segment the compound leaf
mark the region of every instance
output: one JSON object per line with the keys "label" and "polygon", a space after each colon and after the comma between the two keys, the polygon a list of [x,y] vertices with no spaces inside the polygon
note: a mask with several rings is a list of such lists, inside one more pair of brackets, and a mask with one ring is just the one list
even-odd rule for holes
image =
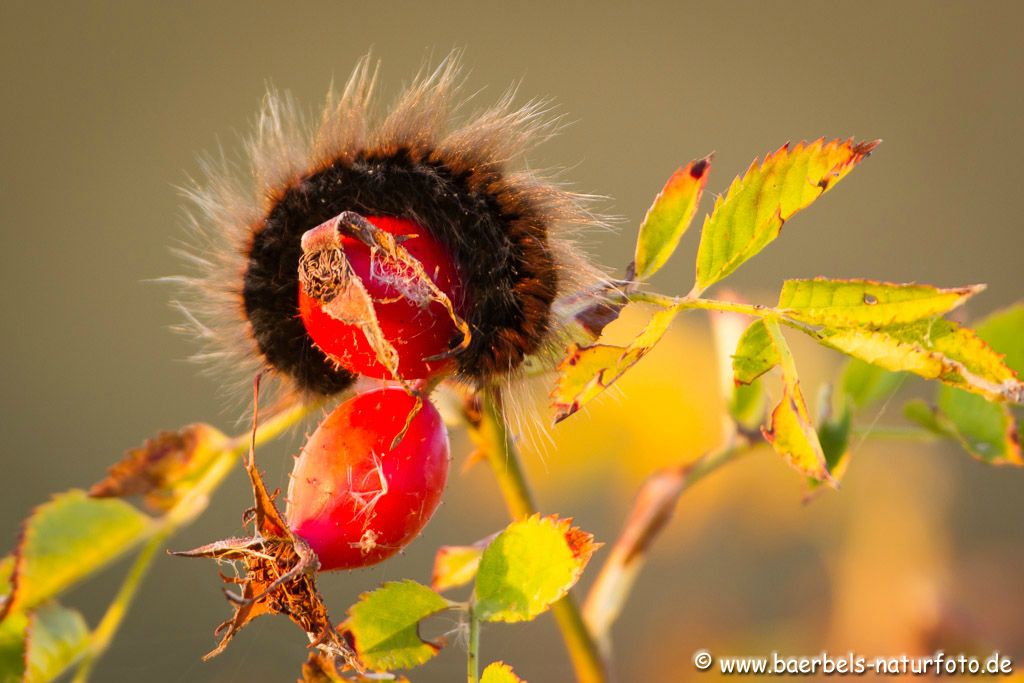
{"label": "compound leaf", "polygon": [[411,580],[386,583],[377,590],[361,595],[359,601],[350,608],[348,618],[343,626],[351,636],[359,659],[368,668],[379,670],[416,667],[431,659],[443,646],[444,642],[427,642],[420,637],[418,627],[420,621],[449,608],[451,603],[428,587]]}
{"label": "compound leaf", "polygon": [[25,522],[15,556],[12,592],[4,606],[4,614],[17,609],[25,611],[62,591],[111,562],[143,540],[153,527],[153,520],[129,504],[118,499],[97,499],[88,497],[82,490],[73,490],[57,495],[49,502],[39,506]]}
{"label": "compound leaf", "polygon": [[800,143],[791,149],[788,144],[766,157],[760,164],[755,161],[744,175],[735,179],[725,195],[717,199],[711,214],[705,219],[697,258],[697,276],[695,290],[699,292],[729,275],[747,260],[755,255],[776,238],[787,220],[827,191],[875,149],[880,141],[860,142],[835,140],[826,143],[823,138],[810,143]]}
{"label": "compound leaf", "polygon": [[639,279],[650,277],[665,264],[677,247],[680,240],[692,221],[707,180],[711,159],[710,155],[702,159],[693,161],[684,168],[677,169],[667,182],[648,211],[640,227],[634,262],[635,277]]}
{"label": "compound leaf", "polygon": [[484,552],[479,565],[474,593],[474,610],[481,620],[511,622],[532,620],[565,595],[578,579],[596,547],[591,535],[571,526],[571,519],[561,520],[554,516],[543,517],[536,515],[513,523],[496,536]]}
{"label": "compound leaf", "polygon": [[817,279],[786,280],[780,294],[778,306],[786,317],[810,324],[836,327],[859,326],[877,327],[908,323],[945,314],[985,288],[982,284],[960,288],[942,289],[927,285],[887,283],[861,279],[845,280]]}

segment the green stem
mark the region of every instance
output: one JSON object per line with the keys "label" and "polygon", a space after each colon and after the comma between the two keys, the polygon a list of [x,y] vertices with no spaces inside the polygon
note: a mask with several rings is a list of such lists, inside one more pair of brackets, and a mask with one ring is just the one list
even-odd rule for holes
{"label": "green stem", "polygon": [[683,297],[674,297],[651,292],[631,292],[629,296],[629,301],[637,303],[646,303],[668,308],[677,307],[682,310],[703,310],[727,312],[733,312],[752,317],[761,318],[772,316],[777,317],[781,323],[815,337],[816,331],[814,327],[786,317],[784,310],[762,305],[701,298],[690,295]]}
{"label": "green stem", "polygon": [[[192,488],[162,517],[153,524],[149,539],[138,555],[114,598],[91,636],[88,649],[71,683],[86,683],[96,662],[110,645],[159,549],[179,530],[195,521],[206,508],[210,497],[231,471],[240,457],[248,452],[251,434],[246,433],[226,440]],[[268,419],[256,430],[255,443],[261,445],[276,438],[310,414],[319,404],[294,406]]]}
{"label": "green stem", "polygon": [[[499,391],[493,388],[484,392],[482,421],[479,427],[487,460],[494,472],[510,515],[515,520],[522,519],[536,513],[536,508],[520,463],[518,453],[509,434]],[[588,629],[571,591],[563,598],[552,605],[552,611],[563,637],[579,683],[606,683],[608,679],[607,667],[595,639]]]}
{"label": "green stem", "polygon": [[471,603],[468,610],[469,626],[468,661],[468,683],[478,683],[479,679],[479,657],[480,623],[474,607]]}

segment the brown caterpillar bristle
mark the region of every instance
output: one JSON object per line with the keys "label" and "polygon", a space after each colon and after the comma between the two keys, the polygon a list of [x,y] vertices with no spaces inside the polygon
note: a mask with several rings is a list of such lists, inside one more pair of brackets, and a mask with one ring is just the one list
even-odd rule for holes
{"label": "brown caterpillar bristle", "polygon": [[599,222],[587,209],[588,198],[565,190],[535,172],[510,168],[527,148],[552,135],[554,124],[539,101],[515,109],[509,95],[456,128],[446,130],[459,71],[455,56],[408,87],[382,121],[373,126],[368,114],[377,74],[363,59],[338,99],[330,98],[315,132],[309,136],[291,98],[269,93],[248,150],[255,187],[246,191],[233,179],[228,163],[207,164],[207,182],[188,192],[197,210],[191,221],[199,238],[189,252],[199,274],[185,280],[191,291],[185,306],[193,326],[207,344],[201,357],[229,363],[248,374],[257,366],[268,368],[301,394],[330,395],[345,390],[356,379],[315,347],[298,314],[298,268],[302,233],[343,212],[407,218],[421,225],[450,250],[464,285],[464,301],[458,302],[473,335],[467,348],[456,355],[457,375],[476,384],[506,376],[560,335],[561,325],[552,312],[553,301],[567,289],[590,287],[604,278],[567,239],[574,229]]}

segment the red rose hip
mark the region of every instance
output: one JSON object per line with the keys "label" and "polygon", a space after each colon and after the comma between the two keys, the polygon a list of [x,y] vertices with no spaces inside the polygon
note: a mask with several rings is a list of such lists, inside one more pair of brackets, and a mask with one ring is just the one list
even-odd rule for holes
{"label": "red rose hip", "polygon": [[363,567],[383,561],[405,547],[418,535],[438,506],[446,482],[449,460],[448,435],[439,413],[430,401],[424,398],[401,441],[392,450],[391,443],[405,426],[418,400],[399,388],[385,388],[362,393],[341,404],[323,421],[305,445],[294,466],[287,496],[286,520],[294,533],[306,541],[318,555],[322,571]]}
{"label": "red rose hip", "polygon": [[[368,246],[354,237],[340,236],[344,256],[374,302],[374,307],[381,334],[398,352],[398,376],[411,380],[432,377],[451,368],[451,360],[427,360],[450,351],[452,340],[460,336],[445,306],[436,300],[423,307],[403,295],[403,289],[414,286],[407,273],[389,271],[385,261],[374,259]],[[300,282],[299,293],[299,309],[305,328],[317,347],[342,367],[356,374],[381,379],[392,379],[392,374],[383,363],[359,326],[336,319],[323,309],[321,303],[307,293]],[[365,219],[381,230],[394,235],[409,236],[401,244],[420,264],[439,289],[458,307],[462,293],[460,279],[455,265],[447,250],[423,227],[410,219],[382,216],[369,216]]]}

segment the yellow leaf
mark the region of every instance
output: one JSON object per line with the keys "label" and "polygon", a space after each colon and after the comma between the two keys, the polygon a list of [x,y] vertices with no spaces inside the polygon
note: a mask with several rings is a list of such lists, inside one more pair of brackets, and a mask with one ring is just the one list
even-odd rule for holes
{"label": "yellow leaf", "polygon": [[788,144],[768,156],[759,165],[755,160],[744,176],[735,179],[724,197],[720,197],[704,223],[697,259],[696,291],[701,291],[730,274],[776,238],[787,220],[827,191],[875,149],[880,141],[858,142],[837,140],[826,143],[823,138],[810,143],[800,143],[791,149]]}
{"label": "yellow leaf", "polygon": [[443,546],[436,552],[431,586],[436,592],[441,592],[470,583],[475,577],[484,546]]}
{"label": "yellow leaf", "polygon": [[778,453],[787,459],[790,465],[802,473],[816,480],[835,484],[829,472],[825,455],[807,408],[799,383],[793,358],[776,319],[764,318],[764,326],[778,354],[783,376],[783,396],[771,415],[769,426],[763,430],[764,435]]}
{"label": "yellow leaf", "polygon": [[502,662],[498,661],[487,666],[483,672],[481,679],[481,683],[527,683],[514,674],[512,667]]}
{"label": "yellow leaf", "polygon": [[820,330],[817,338],[825,345],[889,370],[913,372],[927,379],[937,379],[949,385],[982,395],[989,399],[1021,403],[1024,398],[1024,385],[1017,378],[1013,370],[1005,365],[1002,355],[992,349],[971,330],[943,318],[872,330],[852,328]]}
{"label": "yellow leaf", "polygon": [[693,161],[684,168],[677,169],[667,182],[648,211],[641,225],[636,249],[634,265],[636,278],[641,279],[651,276],[667,262],[693,219],[703,190],[707,180],[711,159],[710,155],[702,159]]}
{"label": "yellow leaf", "polygon": [[663,336],[680,310],[678,305],[658,311],[653,315],[645,329],[625,347],[603,344],[596,344],[588,346],[571,345],[566,356],[558,366],[559,376],[556,386],[551,395],[552,404],[556,411],[555,422],[561,421],[576,412],[584,405],[609,387],[651,350]]}
{"label": "yellow leaf", "polygon": [[883,326],[908,323],[945,314],[984,289],[984,285],[978,285],[948,289],[942,289],[928,285],[886,283],[868,280],[834,280],[819,278],[803,280],[787,280],[780,293],[779,306],[786,317],[811,324],[839,327],[854,326]]}

